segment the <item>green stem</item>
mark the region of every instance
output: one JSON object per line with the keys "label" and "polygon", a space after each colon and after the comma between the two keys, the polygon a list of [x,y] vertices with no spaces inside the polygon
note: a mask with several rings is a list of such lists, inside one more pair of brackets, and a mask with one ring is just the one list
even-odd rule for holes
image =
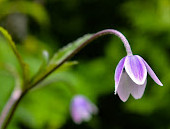
{"label": "green stem", "polygon": [[65,62],[75,55],[76,54],[83,48],[91,42],[96,39],[102,36],[109,34],[113,34],[119,37],[122,41],[126,50],[127,54],[128,55],[132,55],[131,47],[130,46],[128,41],[124,35],[120,32],[116,30],[112,29],[105,29],[107,30],[100,31],[95,34],[92,36],[78,47],[69,55],[67,56],[62,60],[58,63],[58,65],[52,69],[47,73],[46,73],[40,78],[34,82],[33,83],[29,88],[28,86],[28,89],[32,89],[34,87],[48,76],[58,68]]}
{"label": "green stem", "polygon": [[22,93],[20,89],[15,89],[17,90],[14,90],[12,94],[4,108],[1,114],[0,121],[0,129],[5,129],[9,123],[17,107],[17,106],[21,100],[25,93]]}
{"label": "green stem", "polygon": [[[78,47],[69,55],[64,58],[64,59],[59,62],[59,64],[50,71],[46,73],[37,80],[28,86],[24,86],[26,87],[26,89],[22,89],[25,91],[18,90],[18,89],[13,92],[9,100],[3,110],[0,119],[0,129],[5,129],[9,123],[19,103],[26,94],[29,91],[42,81],[53,72],[58,68],[65,62],[75,55],[76,54],[83,48],[88,44],[97,38],[102,36],[105,35],[109,34],[113,34],[119,37],[122,41],[123,42],[126,49],[127,55],[132,55],[132,52],[129,44],[127,40],[123,34],[116,30],[110,29],[106,29],[108,30],[104,30],[97,33],[92,36]],[[20,57],[18,57],[19,60],[21,65],[24,65],[20,59]],[[20,56],[17,54],[16,54],[16,55]]]}

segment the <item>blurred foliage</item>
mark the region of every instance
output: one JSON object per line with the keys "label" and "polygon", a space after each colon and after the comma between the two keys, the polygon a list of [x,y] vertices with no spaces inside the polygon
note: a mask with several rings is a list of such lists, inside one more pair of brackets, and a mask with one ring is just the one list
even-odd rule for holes
{"label": "blurred foliage", "polygon": [[[125,56],[126,54],[120,39],[114,36],[108,36],[98,39],[88,46],[83,49],[77,56],[71,60],[79,60],[78,65],[70,64],[55,72],[37,87],[26,95],[19,105],[8,129],[18,129],[23,128],[32,129],[36,128],[45,129],[104,129],[123,129],[128,127],[133,129],[154,128],[159,129],[166,128],[170,128],[169,118],[170,120],[170,102],[168,98],[170,95],[170,83],[169,79],[170,75],[170,71],[169,67],[170,63],[169,59],[170,37],[170,1],[168,0],[112,0],[46,0],[0,0],[0,24],[7,29],[14,39],[17,44],[17,48],[24,60],[29,65],[30,77],[34,76],[41,66],[46,57],[42,54],[45,49],[49,54],[49,59],[61,47],[83,35],[89,33],[94,33],[102,29],[113,28],[119,30],[126,36],[130,43],[134,54],[138,54],[142,56],[154,70],[164,85],[163,87],[159,87],[148,75],[148,83],[143,97],[139,100],[135,100],[131,97],[126,103],[121,102],[118,97],[114,95],[114,71],[119,60]],[[12,90],[14,88],[15,82],[13,74],[2,66],[6,66],[10,65],[18,71],[20,71],[19,65],[11,49],[4,38],[0,34],[0,84],[0,112],[9,97]],[[93,117],[90,122],[79,125],[74,124],[69,114],[69,106],[71,98],[76,93],[84,94],[99,107],[99,114]]]}
{"label": "blurred foliage", "polygon": [[13,13],[20,13],[27,14],[27,15],[32,17],[33,18],[40,24],[43,26],[47,24],[49,24],[49,20],[48,15],[44,7],[37,3],[36,2],[16,0],[12,1],[8,0],[3,0],[0,5],[1,14],[0,15],[0,19],[2,19],[4,17]]}

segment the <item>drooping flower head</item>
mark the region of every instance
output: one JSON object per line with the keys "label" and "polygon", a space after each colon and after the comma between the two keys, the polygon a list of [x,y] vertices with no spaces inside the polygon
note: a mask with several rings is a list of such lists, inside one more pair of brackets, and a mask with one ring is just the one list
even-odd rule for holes
{"label": "drooping flower head", "polygon": [[115,73],[115,94],[118,93],[118,95],[122,101],[126,102],[130,94],[136,99],[140,99],[142,96],[144,92],[146,86],[147,80],[147,72],[151,77],[158,85],[163,86],[163,85],[158,78],[154,72],[151,68],[146,62],[143,58],[137,55],[129,55],[121,59],[116,68]]}
{"label": "drooping flower head", "polygon": [[84,121],[89,121],[91,118],[92,114],[96,114],[98,110],[96,106],[88,100],[85,96],[81,95],[76,95],[72,100],[70,110],[73,121],[77,124],[79,124]]}

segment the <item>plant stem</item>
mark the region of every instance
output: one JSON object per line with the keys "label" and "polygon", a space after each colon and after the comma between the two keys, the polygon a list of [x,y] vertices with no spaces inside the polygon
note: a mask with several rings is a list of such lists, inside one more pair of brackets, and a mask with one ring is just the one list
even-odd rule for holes
{"label": "plant stem", "polygon": [[[22,89],[24,90],[22,91],[19,89],[15,89],[3,110],[0,119],[0,129],[5,129],[9,123],[18,105],[21,100],[26,94],[29,91],[36,86],[41,82],[48,76],[68,60],[76,54],[83,48],[88,44],[97,38],[102,36],[105,35],[109,34],[113,34],[117,36],[121,39],[124,44],[127,54],[128,55],[132,55],[132,52],[129,44],[127,40],[123,34],[116,30],[112,29],[108,29],[101,31],[97,33],[92,36],[78,47],[69,55],[67,56],[56,65],[52,70],[47,73],[46,73],[37,80],[31,84],[27,87],[25,85],[26,89]],[[21,61],[20,64],[24,65]]]}
{"label": "plant stem", "polygon": [[0,129],[5,129],[9,123],[17,107],[17,106],[23,97],[26,93],[27,92],[21,92],[21,90],[19,89],[15,89],[12,94],[4,108],[1,114],[0,121]]}
{"label": "plant stem", "polygon": [[96,39],[102,36],[109,34],[113,34],[119,37],[122,41],[125,47],[127,54],[127,55],[131,56],[129,55],[133,55],[132,54],[131,48],[128,41],[124,35],[120,32],[116,30],[112,29],[105,29],[107,30],[100,31],[91,36],[90,38],[83,43],[69,55],[59,62],[57,66],[56,64],[56,68],[55,66],[50,72],[46,73],[39,79],[32,83],[30,87],[28,87],[28,89],[32,89],[34,87],[43,80],[54,71],[58,68],[64,63],[76,54],[83,48],[91,42]]}

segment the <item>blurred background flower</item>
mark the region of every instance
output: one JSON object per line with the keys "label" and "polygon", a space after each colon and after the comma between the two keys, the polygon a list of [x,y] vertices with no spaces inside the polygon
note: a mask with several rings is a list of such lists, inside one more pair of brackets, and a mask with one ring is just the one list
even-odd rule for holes
{"label": "blurred background flower", "polygon": [[[130,43],[134,54],[139,54],[148,62],[164,85],[164,87],[157,87],[155,83],[149,77],[145,94],[140,100],[129,99],[126,103],[122,103],[118,96],[114,96],[114,70],[120,59],[126,55],[123,45],[120,39],[112,35],[106,36],[98,39],[84,49],[75,57],[71,60],[79,60],[79,65],[69,65],[70,67],[64,67],[54,73],[45,80],[49,83],[44,82],[44,87],[38,87],[24,97],[19,106],[9,126],[9,129],[16,129],[25,128],[30,129],[34,128],[47,129],[112,129],[120,129],[129,128],[134,129],[153,128],[157,129],[162,128],[170,128],[169,118],[170,120],[170,101],[166,98],[170,97],[169,65],[170,65],[169,57],[170,39],[170,0],[152,0],[148,1],[138,0],[80,0],[24,0],[20,1],[16,0],[0,0],[0,25],[7,29],[17,44],[18,49],[24,59],[29,65],[30,72],[28,76],[32,77],[36,73],[44,60],[42,53],[45,49],[49,54],[49,59],[61,47],[73,41],[87,33],[94,33],[104,29],[113,28],[120,31],[126,36]],[[99,113],[92,118],[91,121],[77,125],[73,123],[69,114],[69,109],[70,101],[73,96],[68,87],[74,87],[78,93],[82,94],[88,97],[91,101],[95,103],[99,109]],[[9,97],[15,83],[14,78],[8,71],[0,67],[0,111]],[[2,36],[0,36],[0,62],[3,64],[9,64],[19,71],[21,71],[13,53]]]}
{"label": "blurred background flower", "polygon": [[91,119],[92,115],[97,113],[98,111],[97,107],[86,98],[85,96],[81,95],[77,95],[75,96],[74,96],[71,103],[70,110],[72,118],[75,123],[80,124],[84,121],[89,121]]}

